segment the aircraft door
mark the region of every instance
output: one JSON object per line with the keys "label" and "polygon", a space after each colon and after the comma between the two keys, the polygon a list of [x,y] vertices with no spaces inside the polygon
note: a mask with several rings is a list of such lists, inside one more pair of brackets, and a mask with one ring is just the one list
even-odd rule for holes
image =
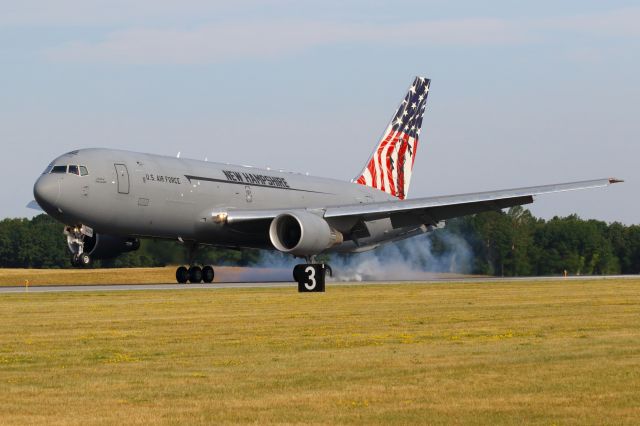
{"label": "aircraft door", "polygon": [[118,193],[123,194],[129,194],[129,176],[127,168],[125,164],[114,164],[116,171],[118,189]]}

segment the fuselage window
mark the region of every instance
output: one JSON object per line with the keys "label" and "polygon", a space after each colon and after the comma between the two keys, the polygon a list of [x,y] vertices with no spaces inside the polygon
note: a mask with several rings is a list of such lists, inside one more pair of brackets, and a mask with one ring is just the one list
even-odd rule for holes
{"label": "fuselage window", "polygon": [[86,167],[84,166],[79,166],[80,171],[80,175],[83,176],[84,176],[88,175],[88,171]]}
{"label": "fuselage window", "polygon": [[79,175],[78,165],[69,165],[68,168],[68,173],[71,174]]}
{"label": "fuselage window", "polygon": [[65,165],[56,165],[58,166],[54,166],[51,170],[51,173],[66,173],[67,171],[67,166]]}

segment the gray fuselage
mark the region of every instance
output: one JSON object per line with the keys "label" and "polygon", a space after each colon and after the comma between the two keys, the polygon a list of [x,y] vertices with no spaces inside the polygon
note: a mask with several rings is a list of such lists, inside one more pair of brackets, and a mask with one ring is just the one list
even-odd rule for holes
{"label": "gray fuselage", "polygon": [[[286,209],[321,209],[327,207],[390,200],[395,198],[379,190],[354,183],[273,170],[170,157],[119,150],[93,148],[73,151],[56,158],[35,184],[34,193],[39,204],[46,212],[67,225],[86,225],[99,233],[128,236],[173,239],[226,247],[248,247],[274,249],[264,229],[237,229],[231,226],[212,226],[205,221],[215,211]],[[367,240],[356,246],[348,241],[333,249],[341,251],[353,251],[373,246],[407,232],[407,230],[394,230],[388,219],[380,223],[371,223]],[[68,165],[83,166],[89,174],[50,173],[51,167]]]}

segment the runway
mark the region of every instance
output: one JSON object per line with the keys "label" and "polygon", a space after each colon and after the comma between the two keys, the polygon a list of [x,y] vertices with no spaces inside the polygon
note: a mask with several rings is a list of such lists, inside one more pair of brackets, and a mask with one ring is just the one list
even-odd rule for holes
{"label": "runway", "polygon": [[[268,288],[289,287],[293,289],[298,286],[295,282],[235,282],[231,283],[193,284],[160,283],[156,284],[125,284],[103,285],[62,285],[40,286],[16,286],[0,287],[0,294],[21,293],[93,292],[126,291],[147,291],[170,290],[187,291],[218,290],[240,288]],[[327,281],[326,286],[328,291],[335,286],[397,285],[416,285],[446,283],[480,283],[534,281],[553,281],[557,282],[565,281],[602,280],[622,279],[629,280],[640,280],[640,275],[610,275],[608,276],[581,276],[559,277],[498,277],[440,278],[418,281],[414,280],[394,281]]]}

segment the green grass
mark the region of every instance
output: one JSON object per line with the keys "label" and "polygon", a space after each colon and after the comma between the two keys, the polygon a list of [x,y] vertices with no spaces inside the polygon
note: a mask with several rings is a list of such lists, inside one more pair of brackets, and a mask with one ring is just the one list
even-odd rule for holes
{"label": "green grass", "polygon": [[[24,286],[75,285],[110,284],[144,284],[175,283],[176,266],[168,266],[166,267],[115,268],[103,268],[43,269],[0,268],[0,287],[9,286]],[[247,274],[262,280],[286,279],[293,280],[288,269],[283,275],[283,269],[237,267],[231,266],[215,266],[216,276],[214,282],[218,282],[222,280],[231,281],[247,281]]]}
{"label": "green grass", "polygon": [[129,424],[133,423],[202,424],[239,422],[256,423],[282,423],[577,424],[637,424],[640,418],[640,280],[587,281],[329,287],[326,294],[297,294],[293,288],[31,294],[0,295],[0,424]]}
{"label": "green grass", "polygon": [[86,269],[82,268],[64,269],[34,269],[12,268],[0,268],[0,286],[23,286],[64,285],[109,284],[124,284],[175,283],[175,266],[171,267],[145,268],[122,268]]}

